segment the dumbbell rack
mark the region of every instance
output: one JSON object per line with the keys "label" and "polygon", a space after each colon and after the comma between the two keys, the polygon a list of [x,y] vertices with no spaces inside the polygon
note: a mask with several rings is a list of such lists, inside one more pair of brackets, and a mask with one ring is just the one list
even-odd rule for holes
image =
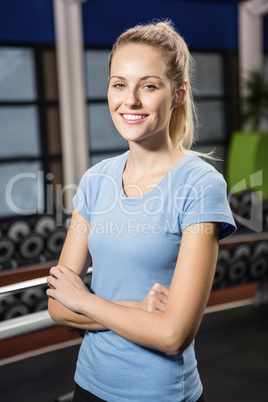
{"label": "dumbbell rack", "polygon": [[238,195],[228,194],[228,198],[238,229],[235,235],[221,241],[219,251],[216,271],[213,284],[213,290],[255,282],[258,284],[257,292],[255,296],[255,304],[259,304],[263,302],[268,302],[268,225],[268,200],[260,200],[260,196],[257,191],[247,190]]}
{"label": "dumbbell rack", "polygon": [[[23,218],[5,220],[0,223],[0,285],[1,287],[28,280],[47,276],[50,267],[55,264],[58,259],[65,239],[69,224],[70,216],[62,216],[61,225],[57,224],[57,216],[56,215],[31,216]],[[38,286],[34,286],[27,289],[0,295],[0,321],[7,320],[47,309],[46,283]]]}
{"label": "dumbbell rack", "polygon": [[247,284],[253,282],[257,282],[258,286],[258,290],[255,296],[256,297],[255,304],[259,304],[263,302],[268,302],[268,291],[267,287],[268,279],[268,232],[256,233],[237,232],[238,233],[231,237],[220,241],[220,245],[217,265],[213,285],[213,290],[221,289],[233,286]]}
{"label": "dumbbell rack", "polygon": [[57,224],[57,220],[55,215],[48,215],[40,216],[36,215],[23,218],[7,220],[0,222],[0,271],[7,270],[40,263],[57,259],[62,248],[66,235],[70,217],[66,216],[62,219],[61,224]]}

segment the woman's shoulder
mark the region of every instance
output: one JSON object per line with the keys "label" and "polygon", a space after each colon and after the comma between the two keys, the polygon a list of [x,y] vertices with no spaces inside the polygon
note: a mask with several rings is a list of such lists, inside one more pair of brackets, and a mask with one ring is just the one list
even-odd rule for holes
{"label": "woman's shoulder", "polygon": [[193,154],[189,154],[186,156],[187,160],[182,170],[184,174],[184,181],[193,184],[200,181],[204,182],[209,181],[209,182],[214,181],[225,182],[223,175],[210,163],[202,158],[198,155]]}

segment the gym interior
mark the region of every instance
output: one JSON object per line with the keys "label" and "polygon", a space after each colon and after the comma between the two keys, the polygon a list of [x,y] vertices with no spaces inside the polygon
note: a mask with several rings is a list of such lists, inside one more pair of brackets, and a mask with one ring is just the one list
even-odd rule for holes
{"label": "gym interior", "polygon": [[[158,19],[171,19],[186,42],[195,61],[194,90],[199,122],[198,138],[192,149],[203,152],[214,150],[217,160],[214,165],[227,181],[228,200],[238,229],[234,235],[221,241],[214,281],[206,311],[195,341],[199,370],[208,402],[267,402],[268,383],[268,134],[268,0],[239,1],[179,0],[84,0],[23,0],[1,0],[0,5],[0,279],[0,398],[2,402],[34,402],[71,401],[74,384],[73,378],[77,355],[84,333],[74,328],[57,326],[47,312],[46,280],[50,267],[57,263],[69,226],[73,197],[82,174],[101,160],[121,154],[128,149],[128,144],[117,132],[112,123],[107,104],[108,58],[113,43],[126,28]],[[84,281],[89,288],[94,267],[91,263]],[[243,110],[249,106],[249,119],[243,120]]]}

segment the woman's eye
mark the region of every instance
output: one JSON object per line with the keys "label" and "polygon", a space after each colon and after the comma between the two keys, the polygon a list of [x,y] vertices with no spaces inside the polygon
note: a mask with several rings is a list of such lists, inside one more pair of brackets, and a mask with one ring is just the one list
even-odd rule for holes
{"label": "woman's eye", "polygon": [[148,84],[144,86],[146,87],[144,88],[148,89],[153,90],[151,89],[156,89],[156,86],[151,84]]}
{"label": "woman's eye", "polygon": [[120,83],[119,83],[112,85],[116,88],[124,88],[124,84]]}

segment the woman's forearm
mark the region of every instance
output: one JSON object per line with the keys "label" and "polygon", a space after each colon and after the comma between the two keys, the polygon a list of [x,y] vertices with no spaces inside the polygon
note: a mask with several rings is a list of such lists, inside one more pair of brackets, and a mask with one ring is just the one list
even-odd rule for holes
{"label": "woman's forearm", "polygon": [[56,300],[49,298],[48,305],[48,310],[50,315],[54,322],[60,325],[70,326],[81,329],[90,330],[104,330],[105,328],[87,316],[82,314],[76,313],[70,310]]}
{"label": "woman's forearm", "polygon": [[83,315],[87,316],[104,327],[108,328],[119,335],[133,342],[149,347],[164,351],[168,353],[173,353],[172,346],[171,347],[168,331],[169,326],[164,323],[168,320],[167,314],[163,313],[162,314],[152,313],[135,307],[135,305],[119,305],[92,294],[88,293],[85,298],[81,299],[78,309]]}
{"label": "woman's forearm", "polygon": [[[48,307],[49,313],[51,317],[57,324],[62,325],[70,326],[76,328],[88,330],[105,330],[108,329],[91,318],[85,315],[80,313],[76,313],[66,308],[66,307],[56,300],[49,298]],[[113,303],[118,304],[124,306],[136,308],[141,308],[139,302],[133,301],[113,301]]]}

